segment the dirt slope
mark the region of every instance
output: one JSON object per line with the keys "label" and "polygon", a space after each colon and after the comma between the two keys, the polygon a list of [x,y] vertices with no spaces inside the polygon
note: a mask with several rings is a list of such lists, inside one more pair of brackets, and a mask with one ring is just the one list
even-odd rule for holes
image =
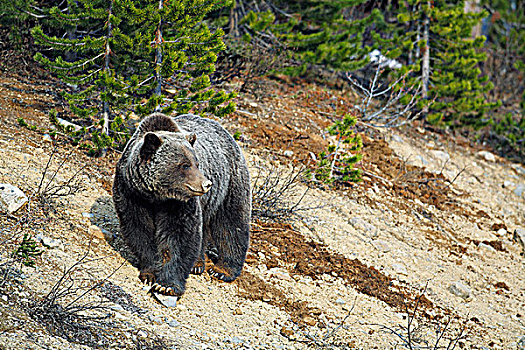
{"label": "dirt slope", "polygon": [[[525,184],[523,169],[498,157],[490,162],[467,145],[421,128],[372,133],[365,138],[364,182],[335,190],[311,185],[295,215],[287,219],[254,219],[252,243],[243,275],[233,284],[220,283],[206,275],[189,277],[187,292],[175,307],[165,307],[153,299],[137,278],[138,273],[121,241],[109,191],[116,153],[104,159],[92,159],[60,142],[48,142],[42,133],[25,130],[16,124],[19,116],[40,127],[47,127],[46,112],[52,107],[62,110],[53,81],[28,79],[35,71],[12,73],[4,68],[0,78],[0,183],[12,183],[30,195],[50,182],[48,193],[57,185],[63,192],[70,184],[73,193],[41,200],[35,197],[19,214],[0,217],[1,236],[0,349],[72,349],[107,348],[152,349],[213,349],[402,348],[410,338],[412,344],[434,346],[439,336],[435,330],[448,326],[439,344],[446,346],[450,340],[460,348],[515,349],[525,332],[525,274],[522,247],[511,239],[514,229],[525,226],[525,201],[516,189]],[[239,111],[222,123],[232,132],[239,131],[254,179],[268,178],[267,171],[276,173],[275,163],[286,180],[288,165],[309,163],[329,142],[323,131],[337,109],[349,107],[352,94],[302,83],[267,81],[261,92],[239,99]],[[26,233],[43,236],[52,248],[44,248],[34,268],[11,263],[10,255]],[[65,295],[55,295],[56,304],[38,304],[71,265],[76,267],[57,287]],[[307,188],[300,182],[283,198],[293,205]],[[85,304],[90,310],[66,309]],[[90,309],[91,302],[100,307],[100,311]]]}

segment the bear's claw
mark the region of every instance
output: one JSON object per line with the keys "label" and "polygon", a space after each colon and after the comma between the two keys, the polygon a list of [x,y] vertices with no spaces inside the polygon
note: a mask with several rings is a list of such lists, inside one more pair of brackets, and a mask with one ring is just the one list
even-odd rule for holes
{"label": "bear's claw", "polygon": [[172,296],[180,296],[181,294],[182,293],[177,293],[173,287],[169,287],[163,286],[157,283],[153,283],[153,284],[151,287],[150,292],[154,292],[165,295]]}
{"label": "bear's claw", "polygon": [[236,279],[235,278],[230,271],[222,267],[216,266],[214,266],[209,269],[208,270],[209,275],[225,282],[231,282]]}

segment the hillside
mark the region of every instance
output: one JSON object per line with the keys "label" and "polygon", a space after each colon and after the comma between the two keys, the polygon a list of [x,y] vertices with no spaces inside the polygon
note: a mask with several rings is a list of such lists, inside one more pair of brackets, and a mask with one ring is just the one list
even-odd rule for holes
{"label": "hillside", "polygon": [[[525,281],[523,247],[525,224],[525,169],[457,137],[416,124],[393,130],[364,130],[363,182],[351,186],[335,188],[301,182],[293,175],[328,145],[326,129],[338,104],[351,104],[353,95],[349,92],[295,80],[262,80],[255,92],[239,96],[237,112],[220,122],[230,131],[240,133],[240,141],[250,166],[256,197],[282,192],[269,208],[259,201],[252,228],[251,246],[242,276],[230,285],[203,275],[190,277],[186,294],[174,305],[164,306],[148,294],[148,288],[142,285],[119,235],[117,219],[111,201],[112,174],[118,154],[111,151],[105,159],[91,158],[59,139],[18,126],[18,117],[42,129],[48,128],[47,113],[51,107],[61,112],[65,106],[57,94],[58,83],[31,65],[16,71],[4,64],[0,76],[0,182],[18,186],[31,200],[15,215],[0,215],[0,270],[0,349],[88,349],[92,348],[165,349],[373,349],[445,346],[472,349],[523,349],[525,345]],[[44,252],[35,259],[35,268],[12,262],[11,255],[26,233],[44,242],[37,245]],[[174,300],[159,297],[164,304]]]}

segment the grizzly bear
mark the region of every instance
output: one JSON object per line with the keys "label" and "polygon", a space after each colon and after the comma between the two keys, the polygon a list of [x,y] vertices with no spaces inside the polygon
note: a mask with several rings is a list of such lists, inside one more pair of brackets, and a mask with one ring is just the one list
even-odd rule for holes
{"label": "grizzly bear", "polygon": [[184,293],[186,281],[190,273],[200,274],[205,271],[205,253],[214,264],[207,272],[218,279],[229,282],[237,278],[241,273],[249,243],[251,211],[251,199],[250,178],[247,165],[240,148],[228,132],[216,121],[188,114],[172,118],[159,113],[155,113],[143,120],[129,141],[116,167],[113,189],[113,200],[119,218],[121,235],[138,260],[139,276],[142,282],[152,285],[151,291],[163,294],[180,296]]}

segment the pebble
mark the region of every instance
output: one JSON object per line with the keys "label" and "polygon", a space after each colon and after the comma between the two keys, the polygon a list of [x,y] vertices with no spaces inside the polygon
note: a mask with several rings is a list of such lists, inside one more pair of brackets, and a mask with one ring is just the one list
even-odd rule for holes
{"label": "pebble", "polygon": [[403,264],[397,263],[393,264],[392,263],[392,267],[395,273],[403,275],[408,275],[408,273],[406,268]]}
{"label": "pebble", "polygon": [[7,302],[8,300],[8,296],[6,295],[2,295],[2,297],[1,297],[4,302]]}
{"label": "pebble", "polygon": [[448,288],[451,293],[464,299],[469,299],[471,295],[471,291],[469,287],[463,283],[459,281],[452,283]]}
{"label": "pebble", "polygon": [[[424,157],[420,155],[416,155],[415,158],[419,162],[421,166],[425,166],[429,164],[429,163]],[[417,165],[417,162],[416,163]]]}
{"label": "pebble", "polygon": [[168,323],[169,326],[172,327],[179,327],[180,325],[180,324],[177,320],[173,319],[171,319]]}
{"label": "pebble", "polygon": [[520,350],[525,350],[525,335],[520,335],[522,336],[518,337],[517,344],[517,349]]}
{"label": "pebble", "polygon": [[28,202],[28,197],[17,187],[13,185],[9,184],[0,184],[0,208],[5,212],[11,214],[16,212]]}
{"label": "pebble", "polygon": [[521,166],[517,164],[512,164],[511,166],[518,174],[525,175],[525,168],[524,168]]}
{"label": "pebble", "polygon": [[443,163],[448,162],[446,161],[450,160],[450,155],[447,153],[443,151],[437,150],[431,150],[430,152],[433,156],[433,157],[438,159],[439,160]]}
{"label": "pebble", "polygon": [[514,191],[515,194],[520,197],[524,194],[525,190],[525,185],[523,184],[519,184]]}
{"label": "pebble", "polygon": [[156,324],[160,325],[164,323],[161,317],[149,315],[148,317],[150,321]]}
{"label": "pebble", "polygon": [[496,253],[497,252],[496,249],[491,246],[484,243],[479,243],[478,247],[481,251],[482,250],[492,253]]}
{"label": "pebble", "polygon": [[516,228],[513,235],[513,240],[517,243],[524,249],[525,249],[525,228],[523,228],[519,227],[521,228]]}
{"label": "pebble", "polygon": [[369,234],[370,237],[376,237],[378,233],[378,228],[373,225],[367,222],[361,218],[359,217],[354,217],[349,220],[349,222],[355,229],[365,231]]}
{"label": "pebble", "polygon": [[486,151],[481,151],[477,153],[478,156],[486,160],[487,161],[491,162],[495,162],[496,160],[495,156],[493,153]]}
{"label": "pebble", "polygon": [[495,233],[499,236],[505,236],[507,234],[507,230],[505,228],[501,228]]}
{"label": "pebble", "polygon": [[342,298],[338,298],[335,302],[336,304],[343,305],[346,303]]}
{"label": "pebble", "polygon": [[390,252],[391,250],[391,248],[389,243],[383,240],[374,240],[373,242],[372,240],[372,245],[378,250],[384,253]]}
{"label": "pebble", "polygon": [[35,237],[37,241],[41,242],[42,245],[48,248],[53,249],[60,247],[61,243],[61,241],[60,240],[51,238],[43,235],[44,234],[39,233]]}
{"label": "pebble", "polygon": [[53,141],[50,135],[48,134],[44,134],[42,138],[43,141],[46,142],[53,142]]}
{"label": "pebble", "polygon": [[173,308],[177,306],[178,297],[176,296],[165,296],[160,294],[156,294],[157,297],[160,301],[165,307],[171,307]]}
{"label": "pebble", "polygon": [[287,157],[292,157],[294,153],[294,152],[290,150],[287,150],[283,152],[283,155]]}
{"label": "pebble", "polygon": [[392,137],[392,140],[399,143],[403,143],[404,142],[403,138],[398,135],[394,134]]}
{"label": "pebble", "polygon": [[503,188],[515,188],[516,186],[517,185],[513,182],[509,180],[505,180],[503,184]]}

